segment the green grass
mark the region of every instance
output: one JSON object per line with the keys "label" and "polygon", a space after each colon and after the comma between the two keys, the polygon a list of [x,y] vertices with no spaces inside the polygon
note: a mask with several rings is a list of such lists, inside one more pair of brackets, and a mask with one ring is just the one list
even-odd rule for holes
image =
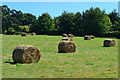
{"label": "green grass", "polygon": [[[61,36],[55,36],[37,35],[33,36],[29,35],[25,37],[21,37],[20,35],[3,35],[2,38],[3,39],[2,44],[2,77],[5,78],[118,78],[118,39],[115,39],[117,44],[116,45],[115,47],[101,47],[103,46],[103,42],[105,38],[96,38],[93,40],[83,40],[83,37],[74,37],[74,42],[75,42],[77,47],[77,51],[74,53],[57,53],[57,47],[62,38]],[[21,44],[27,45],[31,45],[35,46],[39,48],[42,54],[42,56],[39,62],[38,63],[26,64],[11,64],[8,62],[13,62],[12,57],[12,52],[17,45],[23,45]]]}

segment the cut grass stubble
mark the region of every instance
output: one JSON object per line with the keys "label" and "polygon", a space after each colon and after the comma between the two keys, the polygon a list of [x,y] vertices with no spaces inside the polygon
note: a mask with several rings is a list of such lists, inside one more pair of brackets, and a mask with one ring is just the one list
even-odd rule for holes
{"label": "cut grass stubble", "polygon": [[[92,40],[84,40],[84,38],[82,37],[74,37],[74,41],[76,45],[77,49],[78,50],[74,53],[57,53],[58,51],[58,45],[62,38],[61,36],[53,36],[39,35],[35,35],[33,36],[29,35],[25,37],[21,37],[20,35],[3,35],[2,48],[2,63],[3,61],[2,68],[2,74],[3,78],[117,78],[118,76],[118,41],[119,40],[115,39],[117,44],[116,45],[115,47],[101,47],[103,46],[103,42],[105,38],[96,38]],[[42,54],[40,61],[41,62],[30,64],[12,64],[13,61],[11,55],[12,57],[12,52],[17,45],[24,45],[22,44],[27,45],[37,46],[40,50]]]}

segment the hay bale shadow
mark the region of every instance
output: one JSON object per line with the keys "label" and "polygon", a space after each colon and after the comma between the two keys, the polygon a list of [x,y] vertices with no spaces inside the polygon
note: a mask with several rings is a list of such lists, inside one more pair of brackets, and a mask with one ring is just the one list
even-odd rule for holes
{"label": "hay bale shadow", "polygon": [[66,52],[54,52],[52,53],[51,54],[63,53],[68,53]]}
{"label": "hay bale shadow", "polygon": [[104,47],[110,47],[108,46],[101,46]]}
{"label": "hay bale shadow", "polygon": [[8,63],[13,65],[18,63],[12,62],[7,61],[3,63]]}
{"label": "hay bale shadow", "polygon": [[56,52],[59,53],[67,53],[69,52],[64,52],[60,51],[62,52]]}

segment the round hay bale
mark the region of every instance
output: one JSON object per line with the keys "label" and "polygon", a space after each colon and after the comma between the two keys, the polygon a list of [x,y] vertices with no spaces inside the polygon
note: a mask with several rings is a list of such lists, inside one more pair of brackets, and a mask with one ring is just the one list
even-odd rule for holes
{"label": "round hay bale", "polygon": [[21,33],[21,36],[26,36],[26,33]]}
{"label": "round hay bale", "polygon": [[61,53],[66,53],[70,52],[71,53],[76,51],[76,47],[75,43],[74,43],[71,41],[63,41],[59,43],[58,48],[58,52]]}
{"label": "round hay bale", "polygon": [[95,36],[91,35],[90,34],[91,39],[95,39]]}
{"label": "round hay bale", "polygon": [[36,33],[32,32],[31,35],[36,35]]}
{"label": "round hay bale", "polygon": [[114,47],[116,45],[116,41],[114,40],[112,40],[111,45],[112,46]]}
{"label": "round hay bale", "polygon": [[115,46],[116,44],[115,40],[109,39],[104,40],[104,44],[103,42],[104,47],[106,47]]}
{"label": "round hay bale", "polygon": [[13,52],[12,57],[14,62],[17,63],[36,63],[40,60],[41,54],[38,48],[33,46],[27,45],[20,45],[16,47]]}
{"label": "round hay bale", "polygon": [[67,34],[63,34],[62,37],[68,37],[68,35]]}
{"label": "round hay bale", "polygon": [[69,39],[70,38],[73,38],[74,37],[73,34],[68,34]]}
{"label": "round hay bale", "polygon": [[84,38],[84,40],[91,40],[91,37],[87,35],[85,35]]}

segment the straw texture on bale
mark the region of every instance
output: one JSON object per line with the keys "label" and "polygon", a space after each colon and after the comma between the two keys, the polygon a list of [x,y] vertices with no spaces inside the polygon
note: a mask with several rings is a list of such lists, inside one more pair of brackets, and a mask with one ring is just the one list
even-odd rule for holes
{"label": "straw texture on bale", "polygon": [[103,42],[104,47],[106,47],[115,46],[116,44],[115,40],[109,39],[104,40],[104,44]]}
{"label": "straw texture on bale", "polygon": [[16,47],[13,52],[12,57],[15,63],[36,63],[40,60],[41,54],[38,48],[30,45],[20,45]]}
{"label": "straw texture on bale", "polygon": [[69,39],[70,38],[73,38],[74,37],[73,34],[68,34]]}
{"label": "straw texture on bale", "polygon": [[68,35],[67,34],[63,34],[62,37],[68,37]]}
{"label": "straw texture on bale", "polygon": [[33,32],[32,34],[31,32],[31,35],[35,35],[37,34]]}
{"label": "straw texture on bale", "polygon": [[26,33],[21,33],[21,36],[26,36]]}
{"label": "straw texture on bale", "polygon": [[95,39],[95,36],[91,35],[90,34],[91,39]]}
{"label": "straw texture on bale", "polygon": [[74,42],[70,41],[63,41],[59,43],[58,48],[58,52],[61,53],[69,53],[67,52],[71,53],[76,51],[76,46]]}
{"label": "straw texture on bale", "polygon": [[85,35],[84,38],[84,40],[91,40],[91,37],[87,35]]}

